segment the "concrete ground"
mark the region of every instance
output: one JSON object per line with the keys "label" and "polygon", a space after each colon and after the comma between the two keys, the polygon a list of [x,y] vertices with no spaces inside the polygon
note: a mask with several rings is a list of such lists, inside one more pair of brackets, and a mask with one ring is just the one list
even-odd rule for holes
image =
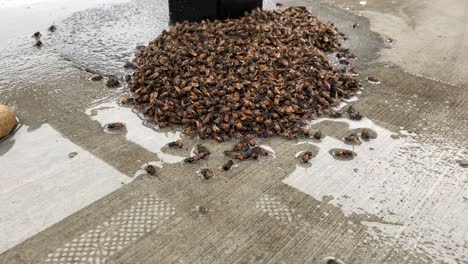
{"label": "concrete ground", "polygon": [[[168,25],[166,1],[142,0],[71,3],[66,1],[49,1],[0,2],[0,32],[4,37],[0,47],[0,103],[13,106],[24,126],[10,139],[0,144],[0,263],[325,263],[327,258],[336,257],[344,263],[468,263],[468,169],[459,163],[468,159],[468,45],[468,2],[461,0],[393,0],[280,1],[285,5],[305,5],[321,19],[331,21],[350,38],[344,44],[360,57],[354,63],[361,71],[360,78],[375,76],[382,80],[381,84],[365,83],[361,95],[342,103],[355,106],[367,117],[361,121],[319,119],[311,122],[312,129],[320,129],[325,136],[322,140],[301,140],[259,139],[257,143],[271,149],[270,157],[238,163],[226,173],[219,168],[227,159],[221,154],[234,143],[203,142],[214,155],[198,164],[184,164],[180,162],[199,141],[170,130],[156,131],[142,123],[137,114],[116,104],[126,92],[125,88],[109,89],[100,82],[92,82],[84,68],[90,68],[104,74],[123,74],[122,64],[130,57],[135,45],[149,41]],[[348,132],[367,127],[378,137],[355,147],[344,144],[342,139]],[[358,155],[351,161],[334,160],[328,150],[340,147],[353,149]],[[126,131],[114,135],[105,131],[102,126],[115,120],[127,123]],[[30,37],[37,30],[43,31],[45,47],[36,50]],[[309,149],[316,155],[307,166],[300,163],[296,155]],[[179,150],[167,149],[166,144],[182,137],[186,146]],[[157,176],[146,175],[142,169],[148,162],[159,167]],[[203,168],[213,168],[216,178],[205,180],[198,173]],[[53,34],[45,33],[50,23],[55,23],[59,29]],[[274,2],[266,1],[267,8],[274,8]]]}

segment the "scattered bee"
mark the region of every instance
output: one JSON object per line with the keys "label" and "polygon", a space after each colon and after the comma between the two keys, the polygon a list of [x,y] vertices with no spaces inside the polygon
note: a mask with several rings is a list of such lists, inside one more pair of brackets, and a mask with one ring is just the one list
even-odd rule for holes
{"label": "scattered bee", "polygon": [[202,169],[201,172],[202,177],[206,180],[208,180],[214,177],[215,175],[212,170],[208,169]]}
{"label": "scattered bee", "polygon": [[320,140],[322,138],[322,134],[320,130],[319,130],[315,132],[313,136],[316,140]]}
{"label": "scattered bee", "polygon": [[312,154],[313,155],[311,151],[307,151],[303,153],[302,158],[302,159],[304,163],[308,163],[308,161],[312,158]]}
{"label": "scattered bee", "polygon": [[120,86],[121,83],[120,82],[116,76],[112,76],[108,77],[108,78],[105,84],[105,85],[110,88],[114,88]]}
{"label": "scattered bee", "polygon": [[344,158],[353,158],[354,156],[354,152],[349,150],[343,149],[338,149],[333,152],[333,154],[334,156]]}
{"label": "scattered bee", "polygon": [[224,164],[222,168],[223,168],[224,171],[226,171],[230,170],[233,165],[234,164],[232,160],[230,160]]}
{"label": "scattered bee", "polygon": [[148,164],[145,168],[145,170],[148,174],[153,176],[157,174],[158,172],[157,168],[154,166],[150,164]]}
{"label": "scattered bee", "polygon": [[361,120],[362,118],[361,114],[353,107],[351,106],[350,105],[347,111],[348,115],[349,115],[350,119],[355,120]]}
{"label": "scattered bee", "polygon": [[367,129],[363,129],[360,133],[361,139],[365,141],[369,141],[371,138],[371,137],[368,130]]}
{"label": "scattered bee", "polygon": [[90,79],[90,80],[95,81],[99,81],[103,79],[103,77],[101,75],[97,74],[93,74]]}
{"label": "scattered bee", "polygon": [[54,25],[51,25],[48,29],[48,31],[52,33],[56,31],[57,29],[58,28]]}
{"label": "scattered bee", "polygon": [[353,133],[344,138],[345,142],[349,144],[359,144],[361,143],[359,139],[359,136],[355,133]]}
{"label": "scattered bee", "polygon": [[198,144],[196,150],[196,155],[192,157],[189,157],[183,160],[187,163],[192,163],[206,158],[211,154],[209,150],[204,146],[202,144]]}
{"label": "scattered bee", "polygon": [[123,67],[127,69],[136,69],[137,67],[138,66],[134,63],[130,61],[127,61],[124,65]]}
{"label": "scattered bee", "polygon": [[135,104],[135,100],[134,98],[124,97],[121,101],[122,104],[132,105]]}
{"label": "scattered bee", "polygon": [[104,127],[109,130],[119,130],[125,128],[126,125],[124,123],[118,122],[114,122],[116,123],[110,123],[105,125]]}
{"label": "scattered bee", "polygon": [[174,147],[181,148],[185,145],[184,144],[182,140],[178,140],[173,142],[168,143],[169,148],[170,147]]}
{"label": "scattered bee", "polygon": [[378,78],[374,77],[368,77],[367,80],[369,83],[376,84],[380,84],[380,80]]}
{"label": "scattered bee", "polygon": [[32,36],[32,38],[35,38],[37,40],[41,38],[42,36],[43,35],[39,32],[35,32]]}

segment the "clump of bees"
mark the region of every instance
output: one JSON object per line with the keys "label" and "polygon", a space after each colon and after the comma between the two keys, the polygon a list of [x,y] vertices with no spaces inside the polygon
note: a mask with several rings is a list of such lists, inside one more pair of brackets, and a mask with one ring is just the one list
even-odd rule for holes
{"label": "clump of bees", "polygon": [[[340,48],[339,40],[341,35],[332,23],[319,21],[305,7],[291,7],[281,11],[255,10],[242,18],[191,23],[184,22],[165,32],[145,46],[138,46],[134,61],[126,63],[124,67],[134,69],[133,74],[125,77],[133,98],[123,98],[122,103],[131,105],[145,114],[147,119],[161,127],[181,127],[186,135],[193,136],[197,135],[202,139],[214,139],[220,142],[235,138],[241,139],[247,135],[259,137],[278,137],[289,139],[309,136],[309,130],[304,128],[306,121],[323,115],[338,117],[342,116],[331,108],[339,104],[340,98],[354,96],[361,86],[360,82],[352,76],[334,68],[325,56],[324,52],[339,52],[343,58],[355,57],[348,50]],[[248,150],[234,150],[228,154],[233,159],[243,160],[269,154],[265,149],[254,147]],[[191,162],[204,158],[205,154],[201,152],[196,156],[185,161]],[[352,114],[354,119],[358,119],[360,114]]]}

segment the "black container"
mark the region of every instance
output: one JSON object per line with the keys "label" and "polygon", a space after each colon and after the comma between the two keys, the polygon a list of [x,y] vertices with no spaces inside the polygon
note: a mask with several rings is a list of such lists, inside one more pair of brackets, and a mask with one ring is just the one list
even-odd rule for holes
{"label": "black container", "polygon": [[218,19],[237,18],[243,16],[245,12],[249,12],[256,8],[262,8],[263,0],[219,0],[220,4],[218,6]]}
{"label": "black container", "polygon": [[242,16],[246,12],[248,12],[255,8],[262,8],[262,0],[169,0],[169,6],[170,20],[172,24],[179,22],[188,21],[193,22],[200,21],[205,19],[212,20],[216,19],[235,18]]}

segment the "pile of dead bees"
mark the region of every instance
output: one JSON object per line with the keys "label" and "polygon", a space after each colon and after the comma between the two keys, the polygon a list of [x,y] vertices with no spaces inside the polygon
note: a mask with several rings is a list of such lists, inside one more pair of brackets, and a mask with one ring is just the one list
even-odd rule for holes
{"label": "pile of dead bees", "polygon": [[[270,137],[277,136],[289,139],[307,136],[306,120],[325,115],[336,117],[341,115],[331,109],[339,104],[340,98],[353,96],[361,86],[359,81],[344,71],[337,70],[325,57],[325,52],[338,52],[345,57],[350,54],[340,47],[339,40],[342,36],[331,23],[321,22],[302,7],[294,7],[279,11],[256,10],[243,18],[208,22],[178,24],[169,31],[165,31],[147,46],[139,46],[135,55],[135,60],[126,64],[126,68],[134,68],[134,73],[125,77],[133,96],[123,99],[122,103],[133,105],[137,109],[143,111],[148,119],[161,127],[182,127],[186,135],[197,135],[202,139],[213,139],[220,141],[252,135],[259,137]],[[263,155],[254,151],[251,155]]]}

